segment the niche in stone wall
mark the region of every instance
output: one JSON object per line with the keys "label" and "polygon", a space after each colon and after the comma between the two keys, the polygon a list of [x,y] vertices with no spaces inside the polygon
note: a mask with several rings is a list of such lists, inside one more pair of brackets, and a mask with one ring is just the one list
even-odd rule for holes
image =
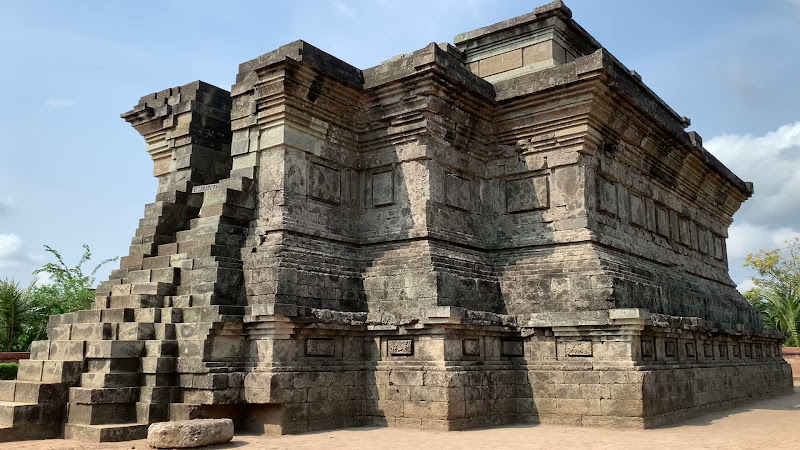
{"label": "niche in stone wall", "polygon": [[617,201],[615,184],[607,179],[598,176],[597,181],[597,206],[600,211],[615,217],[617,213]]}
{"label": "niche in stone wall", "polygon": [[461,210],[468,211],[471,209],[471,185],[470,180],[467,179],[452,173],[445,174],[444,193],[444,198],[447,205]]}
{"label": "niche in stone wall", "polygon": [[635,225],[643,228],[646,227],[647,220],[646,213],[646,207],[644,202],[642,196],[636,193],[631,192],[629,196],[630,200],[630,222]]}
{"label": "niche in stone wall", "polygon": [[530,176],[517,179],[509,180],[505,183],[506,187],[506,208],[508,213],[520,213],[549,208],[549,187],[546,174],[538,176]]}
{"label": "niche in stone wall", "polygon": [[656,220],[657,230],[658,234],[664,237],[669,238],[670,234],[670,224],[669,211],[664,207],[656,204]]}
{"label": "niche in stone wall", "polygon": [[339,170],[314,162],[311,163],[310,172],[309,197],[316,200],[331,204],[338,205],[341,199],[341,174]]}
{"label": "niche in stone wall", "polygon": [[393,170],[389,169],[383,171],[372,173],[371,188],[372,206],[375,207],[386,206],[394,204],[394,181]]}

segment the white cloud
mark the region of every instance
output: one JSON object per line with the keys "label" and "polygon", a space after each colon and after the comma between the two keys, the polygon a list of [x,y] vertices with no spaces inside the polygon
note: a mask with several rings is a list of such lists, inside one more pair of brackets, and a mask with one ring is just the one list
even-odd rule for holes
{"label": "white cloud", "polygon": [[343,2],[339,1],[334,1],[333,6],[336,11],[341,14],[348,17],[353,18],[357,16],[357,11],[351,6]]}
{"label": "white cloud", "polygon": [[706,142],[706,148],[744,180],[753,181],[755,193],[736,214],[734,223],[730,228],[727,244],[730,270],[735,279],[742,280],[737,287],[742,292],[753,286],[747,275],[755,276],[754,270],[743,268],[744,260],[749,253],[784,248],[786,240],[800,235],[800,158],[800,122],[782,126],[761,136],[724,134],[713,138]]}
{"label": "white cloud", "polygon": [[64,99],[50,98],[45,100],[44,104],[49,107],[57,108],[68,107],[73,105],[75,101],[68,99]]}
{"label": "white cloud", "polygon": [[737,290],[741,293],[743,293],[755,287],[755,284],[751,278],[748,278],[743,281],[737,285]]}
{"label": "white cloud", "polygon": [[8,214],[12,209],[14,204],[14,200],[10,197],[6,197],[4,198],[0,198],[0,216]]}
{"label": "white cloud", "polygon": [[707,142],[706,148],[738,175],[745,180],[754,182],[755,194],[743,207],[741,213],[737,215],[737,220],[765,226],[772,229],[782,227],[796,227],[800,222],[800,210],[797,206],[800,195],[800,122],[783,126],[762,136],[755,137],[751,135],[731,135],[727,134],[713,138]]}
{"label": "white cloud", "polygon": [[730,259],[743,260],[748,254],[757,252],[761,250],[770,250],[785,247],[785,241],[796,236],[800,236],[800,231],[787,227],[775,228],[743,222],[744,223],[734,223],[729,230],[729,237],[727,243],[728,255]]}
{"label": "white cloud", "polygon": [[44,272],[36,275],[34,282],[36,286],[47,286],[51,285],[55,282],[54,281],[49,273]]}
{"label": "white cloud", "polygon": [[22,248],[22,240],[19,236],[12,234],[0,234],[0,265],[2,265],[4,261],[9,261],[18,257]]}

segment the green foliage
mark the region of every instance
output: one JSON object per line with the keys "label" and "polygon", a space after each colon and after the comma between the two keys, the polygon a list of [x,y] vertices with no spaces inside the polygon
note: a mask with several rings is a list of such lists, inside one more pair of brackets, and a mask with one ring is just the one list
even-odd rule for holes
{"label": "green foliage", "polygon": [[756,287],[745,292],[744,296],[753,306],[761,312],[766,327],[789,332],[791,337],[787,340],[786,346],[800,346],[800,237],[786,241],[787,246],[784,250],[778,249],[747,255],[745,266],[755,269],[759,273],[759,278],[752,278]]}
{"label": "green foliage", "polygon": [[93,285],[95,281],[94,276],[100,267],[118,258],[104,260],[88,274],[83,273],[82,266],[91,259],[90,248],[84,244],[84,252],[76,266],[72,267],[67,266],[59,252],[46,245],[44,249],[55,257],[56,263],[48,263],[34,272],[34,275],[48,274],[51,284],[39,286],[32,284],[25,290],[20,289],[18,284],[12,280],[0,281],[0,351],[27,351],[32,341],[45,339],[49,316],[90,308],[94,295]]}
{"label": "green foliage", "polygon": [[30,322],[33,284],[26,290],[20,289],[19,284],[11,280],[6,279],[0,282],[0,351],[25,351],[30,344],[26,339],[25,333],[27,324]]}
{"label": "green foliage", "polygon": [[45,338],[49,316],[90,308],[94,297],[93,286],[95,282],[94,276],[99,269],[106,264],[117,260],[117,258],[106,259],[95,266],[89,274],[85,274],[82,266],[91,259],[90,246],[83,244],[84,252],[77,264],[73,267],[67,266],[59,252],[45,244],[45,250],[55,258],[56,263],[47,263],[41,268],[33,272],[34,275],[47,274],[52,284],[35,287],[32,291],[32,314],[37,320],[30,321],[25,331],[25,336],[27,343]]}
{"label": "green foliage", "polygon": [[16,377],[18,370],[18,363],[0,363],[0,380],[12,380],[16,379]]}

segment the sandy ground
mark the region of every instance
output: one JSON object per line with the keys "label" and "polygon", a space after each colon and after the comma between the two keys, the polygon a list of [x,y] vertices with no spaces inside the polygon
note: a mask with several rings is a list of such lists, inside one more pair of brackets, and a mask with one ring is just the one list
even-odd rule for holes
{"label": "sandy ground", "polygon": [[[622,430],[551,425],[517,426],[456,432],[436,432],[394,428],[361,428],[276,437],[237,435],[229,444],[205,447],[209,449],[276,449],[281,448],[304,449],[335,448],[360,449],[415,449],[440,448],[468,449],[485,448],[592,449],[795,449],[800,449],[800,387],[795,387],[795,393],[696,418],[676,426],[647,430]],[[67,440],[43,440],[0,444],[0,449],[31,450],[90,450],[110,448],[149,449],[145,441],[93,444]]]}

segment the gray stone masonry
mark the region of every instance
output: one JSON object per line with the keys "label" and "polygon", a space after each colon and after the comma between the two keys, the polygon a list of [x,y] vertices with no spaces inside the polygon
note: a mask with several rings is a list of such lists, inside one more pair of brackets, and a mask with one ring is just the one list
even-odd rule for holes
{"label": "gray stone masonry", "polygon": [[199,81],[146,96],[124,118],[144,137],[160,184],[119,267],[98,289],[93,309],[51,317],[47,341],[35,342],[15,381],[0,382],[0,440],[54,437],[109,441],[143,438],[150,422],[229,417],[238,429],[282,434],[369,424],[447,430],[508,424],[549,422],[596,426],[649,427],[792,389],[792,371],[780,355],[784,334],[764,330],[758,314],[740,295],[728,275],[725,242],[733,214],[754,191],[704,149],[698,133],[685,131],[689,121],[677,114],[575,22],[569,9],[558,0],[525,15],[457,36],[454,44],[433,44],[362,71],[300,40],[241,64],[231,93]]}

